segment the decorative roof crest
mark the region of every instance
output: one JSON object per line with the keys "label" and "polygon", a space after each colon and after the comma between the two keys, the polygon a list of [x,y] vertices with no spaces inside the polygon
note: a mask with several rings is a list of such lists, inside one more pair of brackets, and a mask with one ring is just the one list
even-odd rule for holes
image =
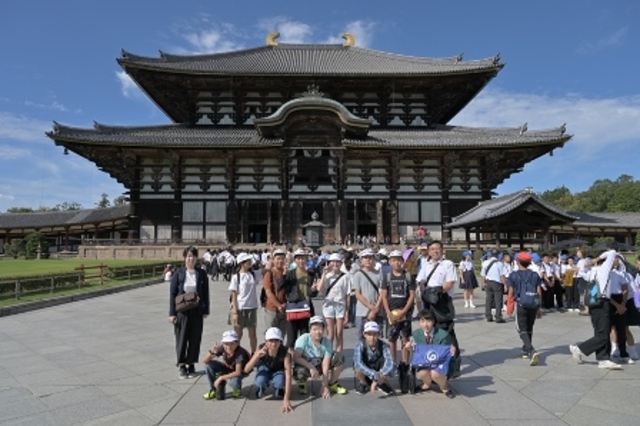
{"label": "decorative roof crest", "polygon": [[310,84],[312,85],[307,86],[307,91],[303,92],[302,95],[304,97],[323,97],[324,93],[320,91],[318,86],[314,84]]}
{"label": "decorative roof crest", "polygon": [[269,33],[266,38],[266,45],[269,46],[274,46],[272,47],[278,46],[278,42],[275,40],[280,37],[280,33],[276,31]]}
{"label": "decorative roof crest", "polygon": [[344,47],[351,47],[355,46],[355,37],[352,33],[346,32],[341,35],[341,37],[346,41],[343,44]]}

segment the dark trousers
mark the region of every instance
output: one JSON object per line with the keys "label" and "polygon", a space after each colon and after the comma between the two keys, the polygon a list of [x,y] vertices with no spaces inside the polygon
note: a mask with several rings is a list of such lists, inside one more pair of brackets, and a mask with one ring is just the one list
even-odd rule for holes
{"label": "dark trousers", "polygon": [[177,320],[174,326],[174,331],[176,342],[176,346],[177,364],[196,364],[198,361],[203,329],[203,316],[198,307],[186,312],[177,314]]}
{"label": "dark trousers", "polygon": [[597,361],[602,361],[609,360],[611,347],[610,342],[611,319],[610,314],[611,306],[609,301],[605,300],[601,306],[589,308],[589,313],[594,333],[593,337],[578,345],[581,352],[587,356],[595,352]]}
{"label": "dark trousers", "polygon": [[554,287],[548,286],[550,285],[544,284],[548,287],[547,288],[542,290],[542,307],[545,309],[552,309],[554,306]]}
{"label": "dark trousers", "polygon": [[529,354],[533,353],[534,349],[532,345],[532,337],[533,329],[537,314],[538,309],[527,309],[517,304],[516,313],[516,328],[523,343],[523,352]]}
{"label": "dark trousers", "polygon": [[502,283],[494,281],[486,280],[486,295],[485,314],[487,319],[492,320],[491,309],[495,307],[495,320],[502,319],[502,314],[503,300],[504,296]]}
{"label": "dark trousers", "polygon": [[[557,308],[562,309],[564,308],[563,298],[565,291],[564,287],[562,286],[561,282],[557,281],[556,281],[554,286],[552,290],[555,297],[555,300]],[[552,308],[553,306],[553,300],[552,302]]]}
{"label": "dark trousers", "polygon": [[[617,341],[619,348],[620,358],[628,358],[629,354],[627,353],[626,344],[626,327],[627,323],[626,318],[626,313],[621,315],[617,314],[615,308],[611,305],[611,327],[615,329],[617,337]],[[622,305],[626,306],[626,300],[624,300],[622,294],[615,294],[611,295],[611,299]]]}
{"label": "dark trousers", "polygon": [[288,321],[287,326],[287,347],[294,348],[296,339],[303,334],[309,332],[309,319],[301,319],[303,320]]}
{"label": "dark trousers", "polygon": [[445,323],[436,323],[433,327],[447,331],[451,339],[451,343],[456,349],[456,357],[460,356],[460,350],[459,345],[455,331],[454,322],[447,322]]}
{"label": "dark trousers", "polygon": [[566,307],[569,309],[575,309],[579,308],[579,296],[578,279],[573,279],[573,286],[569,287],[565,287],[566,303]]}

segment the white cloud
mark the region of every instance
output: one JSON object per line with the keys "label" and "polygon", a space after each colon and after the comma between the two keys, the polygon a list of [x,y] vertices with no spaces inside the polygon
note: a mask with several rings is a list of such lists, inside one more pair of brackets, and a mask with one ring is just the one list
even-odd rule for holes
{"label": "white cloud", "polygon": [[611,34],[598,40],[587,41],[577,48],[577,53],[582,55],[594,53],[612,46],[618,45],[622,43],[626,37],[629,29],[628,27],[623,27]]}
{"label": "white cloud", "polygon": [[0,139],[9,139],[27,142],[46,142],[45,132],[51,130],[52,126],[52,122],[39,120],[5,111],[0,111]]}
{"label": "white cloud", "polygon": [[25,101],[24,103],[26,106],[39,108],[46,109],[55,110],[63,112],[67,112],[68,110],[64,105],[60,103],[56,100],[53,100],[50,104],[46,104],[29,101]]}
{"label": "white cloud", "polygon": [[17,159],[31,156],[31,151],[27,149],[17,148],[12,147],[8,146],[0,146],[0,160],[13,160]]}
{"label": "white cloud", "polygon": [[13,195],[5,194],[0,193],[0,199],[7,200],[13,200],[16,198]]}
{"label": "white cloud", "polygon": [[[345,27],[343,32],[347,32],[353,34],[355,38],[355,45],[359,47],[370,47],[373,40],[373,34],[376,27],[376,23],[372,21],[361,20],[357,20],[348,23]],[[342,43],[343,41],[341,34],[337,36],[331,36],[324,42],[331,44]]]}
{"label": "white cloud", "polygon": [[298,21],[293,20],[283,16],[274,17],[263,19],[259,22],[258,27],[265,32],[265,37],[268,32],[276,31],[280,33],[280,37],[278,38],[278,42],[295,44],[310,43],[314,32],[313,28],[308,24]]}
{"label": "white cloud", "polygon": [[637,144],[640,140],[640,95],[615,98],[589,98],[578,95],[570,95],[559,97],[522,93],[514,93],[492,89],[486,89],[451,122],[458,125],[488,127],[518,127],[526,122],[531,130],[553,128],[567,122],[567,131],[575,136],[567,147],[576,147],[576,154],[581,158],[586,158],[605,150],[608,145],[630,143]]}
{"label": "white cloud", "polygon": [[116,77],[121,87],[122,94],[127,98],[132,99],[139,98],[143,98],[143,93],[137,85],[129,75],[124,71],[115,71]]}
{"label": "white cloud", "polygon": [[243,48],[242,40],[244,37],[243,33],[230,23],[217,23],[207,14],[201,14],[198,19],[175,25],[172,31],[175,35],[188,43],[187,47],[181,46],[172,48],[172,51],[181,54],[208,54],[217,53],[241,49]]}

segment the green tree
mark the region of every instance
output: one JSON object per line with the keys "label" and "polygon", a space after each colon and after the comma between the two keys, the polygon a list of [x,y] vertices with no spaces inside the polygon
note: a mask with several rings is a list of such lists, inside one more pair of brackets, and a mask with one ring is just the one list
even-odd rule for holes
{"label": "green tree", "polygon": [[105,208],[110,207],[111,203],[109,199],[108,198],[108,194],[104,193],[103,193],[99,202],[96,203],[96,207],[99,208]]}
{"label": "green tree", "polygon": [[7,209],[7,213],[31,213],[35,211],[31,208],[27,207],[12,207]]}
{"label": "green tree", "polygon": [[540,194],[541,198],[557,206],[566,210],[572,210],[575,203],[574,196],[571,191],[564,185],[553,190],[548,190]]}
{"label": "green tree", "polygon": [[13,239],[6,247],[5,245],[7,255],[16,259],[20,256],[25,256],[25,244],[23,239]]}
{"label": "green tree", "polygon": [[119,206],[126,205],[128,201],[126,195],[123,194],[113,199],[112,205],[115,206]]}
{"label": "green tree", "polygon": [[26,236],[24,240],[24,253],[27,258],[34,258],[37,256],[37,252],[38,248],[40,249],[41,257],[48,257],[48,249],[49,245],[44,235],[40,233],[34,232]]}

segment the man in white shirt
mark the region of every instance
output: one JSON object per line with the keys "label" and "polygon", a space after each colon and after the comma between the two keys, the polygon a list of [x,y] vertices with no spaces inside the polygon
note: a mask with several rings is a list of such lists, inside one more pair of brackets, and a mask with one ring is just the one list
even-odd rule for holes
{"label": "man in white shirt", "polygon": [[498,259],[499,253],[497,249],[492,249],[490,253],[490,257],[482,263],[481,274],[482,283],[486,294],[485,314],[487,322],[493,322],[494,320],[491,310],[495,308],[495,323],[503,323],[507,322],[502,317],[502,311],[504,294],[504,290],[502,264]]}
{"label": "man in white shirt", "polygon": [[459,356],[459,347],[454,328],[455,312],[451,297],[456,279],[456,268],[453,262],[443,258],[443,247],[442,242],[436,240],[431,243],[428,248],[429,261],[425,260],[418,274],[416,281],[423,289],[422,293],[422,297],[425,309],[431,311],[435,320],[435,327],[447,331],[451,337],[452,343],[456,348],[456,357]]}
{"label": "man in white shirt", "polygon": [[602,262],[594,273],[600,293],[604,296],[602,302],[589,308],[589,312],[594,332],[594,336],[586,341],[579,344],[569,346],[570,351],[574,359],[580,364],[583,357],[595,353],[599,368],[608,369],[621,369],[620,365],[611,361],[610,356],[611,347],[610,342],[611,320],[611,309],[613,309],[610,299],[611,295],[610,277],[617,254],[613,247],[592,261],[592,266],[599,262]]}

